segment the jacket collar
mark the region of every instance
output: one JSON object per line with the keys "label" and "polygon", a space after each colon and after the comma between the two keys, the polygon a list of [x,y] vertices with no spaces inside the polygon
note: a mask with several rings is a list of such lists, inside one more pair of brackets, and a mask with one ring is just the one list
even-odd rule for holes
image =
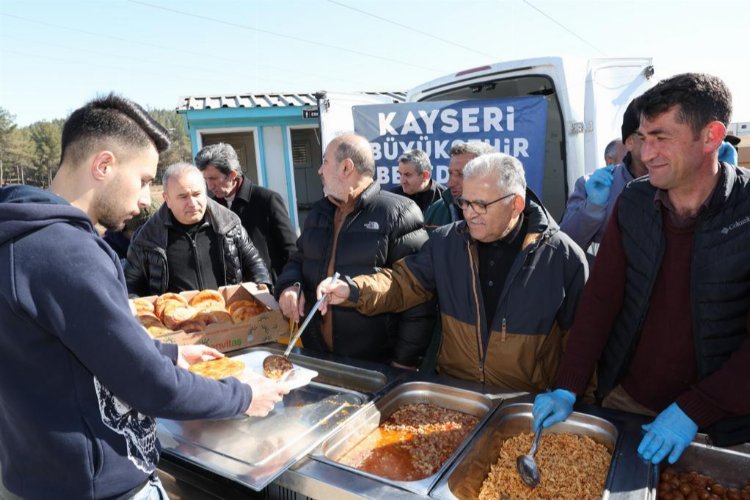
{"label": "jacket collar", "polygon": [[719,162],[720,172],[720,177],[716,187],[715,187],[708,203],[708,210],[712,211],[722,209],[729,198],[736,182],[738,175],[737,167],[734,166],[725,162]]}
{"label": "jacket collar", "polygon": [[254,187],[251,179],[244,175],[242,175],[242,181],[238,190],[235,195],[235,199],[241,199],[247,201],[251,199],[253,187]]}

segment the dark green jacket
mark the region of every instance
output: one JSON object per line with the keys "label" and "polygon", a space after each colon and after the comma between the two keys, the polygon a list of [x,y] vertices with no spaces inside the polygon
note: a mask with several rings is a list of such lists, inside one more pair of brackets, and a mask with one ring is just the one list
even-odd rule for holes
{"label": "dark green jacket", "polygon": [[425,229],[430,230],[460,220],[459,209],[455,206],[453,197],[449,189],[445,189],[442,194],[441,198],[430,205],[424,213]]}

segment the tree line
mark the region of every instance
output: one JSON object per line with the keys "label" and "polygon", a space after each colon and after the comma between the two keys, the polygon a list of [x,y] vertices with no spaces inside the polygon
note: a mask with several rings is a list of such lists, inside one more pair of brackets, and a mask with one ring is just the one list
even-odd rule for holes
{"label": "tree line", "polygon": [[[59,165],[61,153],[61,138],[64,119],[38,121],[20,128],[16,123],[14,114],[0,106],[0,185],[19,183],[48,187]],[[192,162],[192,153],[190,140],[182,117],[174,111],[163,110],[149,110],[149,114],[168,130],[172,141],[171,147],[160,155],[157,173],[157,183],[165,167],[179,161]]]}

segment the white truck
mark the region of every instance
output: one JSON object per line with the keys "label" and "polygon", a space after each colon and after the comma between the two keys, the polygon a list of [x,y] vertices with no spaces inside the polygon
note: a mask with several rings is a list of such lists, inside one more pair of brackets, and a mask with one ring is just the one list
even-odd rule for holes
{"label": "white truck", "polygon": [[547,57],[497,63],[454,73],[417,86],[407,92],[406,102],[441,101],[453,101],[541,95],[545,97],[548,107],[543,182],[543,201],[552,214],[559,220],[562,215],[568,194],[579,177],[604,164],[604,149],[611,140],[620,136],[622,116],[629,102],[653,85],[652,78],[654,71],[651,58],[612,58],[583,61],[558,57]]}
{"label": "white truck", "polygon": [[[541,192],[545,205],[559,221],[568,195],[578,177],[603,165],[603,149],[610,140],[619,136],[622,115],[630,100],[650,86],[653,69],[650,58],[577,60],[555,57],[497,63],[456,73],[417,86],[406,94],[406,104],[431,101],[456,101],[543,96],[547,105],[546,134]],[[238,152],[246,174],[255,182],[278,191],[289,205],[293,226],[300,227],[311,204],[323,195],[317,173],[325,146],[338,133],[354,130],[353,107],[402,106],[405,94],[396,92],[328,93],[304,94],[260,94],[189,96],[181,99],[178,110],[184,117],[190,133],[194,154],[203,146],[218,142],[231,143]],[[447,165],[441,165],[441,174],[446,175]],[[389,161],[396,162],[400,148]]]}

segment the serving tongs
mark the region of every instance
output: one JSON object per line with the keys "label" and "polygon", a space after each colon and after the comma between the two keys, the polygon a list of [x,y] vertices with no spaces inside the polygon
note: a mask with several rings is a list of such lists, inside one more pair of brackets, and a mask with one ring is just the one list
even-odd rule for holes
{"label": "serving tongs", "polygon": [[[320,307],[325,299],[327,298],[327,293],[324,293],[308,313],[303,322],[294,335],[290,337],[287,347],[282,355],[274,354],[270,355],[267,359],[276,357],[277,358],[282,358],[288,361],[288,357],[293,347]],[[332,277],[331,284],[334,284],[341,274],[337,272]],[[290,366],[291,362],[289,362]]]}

